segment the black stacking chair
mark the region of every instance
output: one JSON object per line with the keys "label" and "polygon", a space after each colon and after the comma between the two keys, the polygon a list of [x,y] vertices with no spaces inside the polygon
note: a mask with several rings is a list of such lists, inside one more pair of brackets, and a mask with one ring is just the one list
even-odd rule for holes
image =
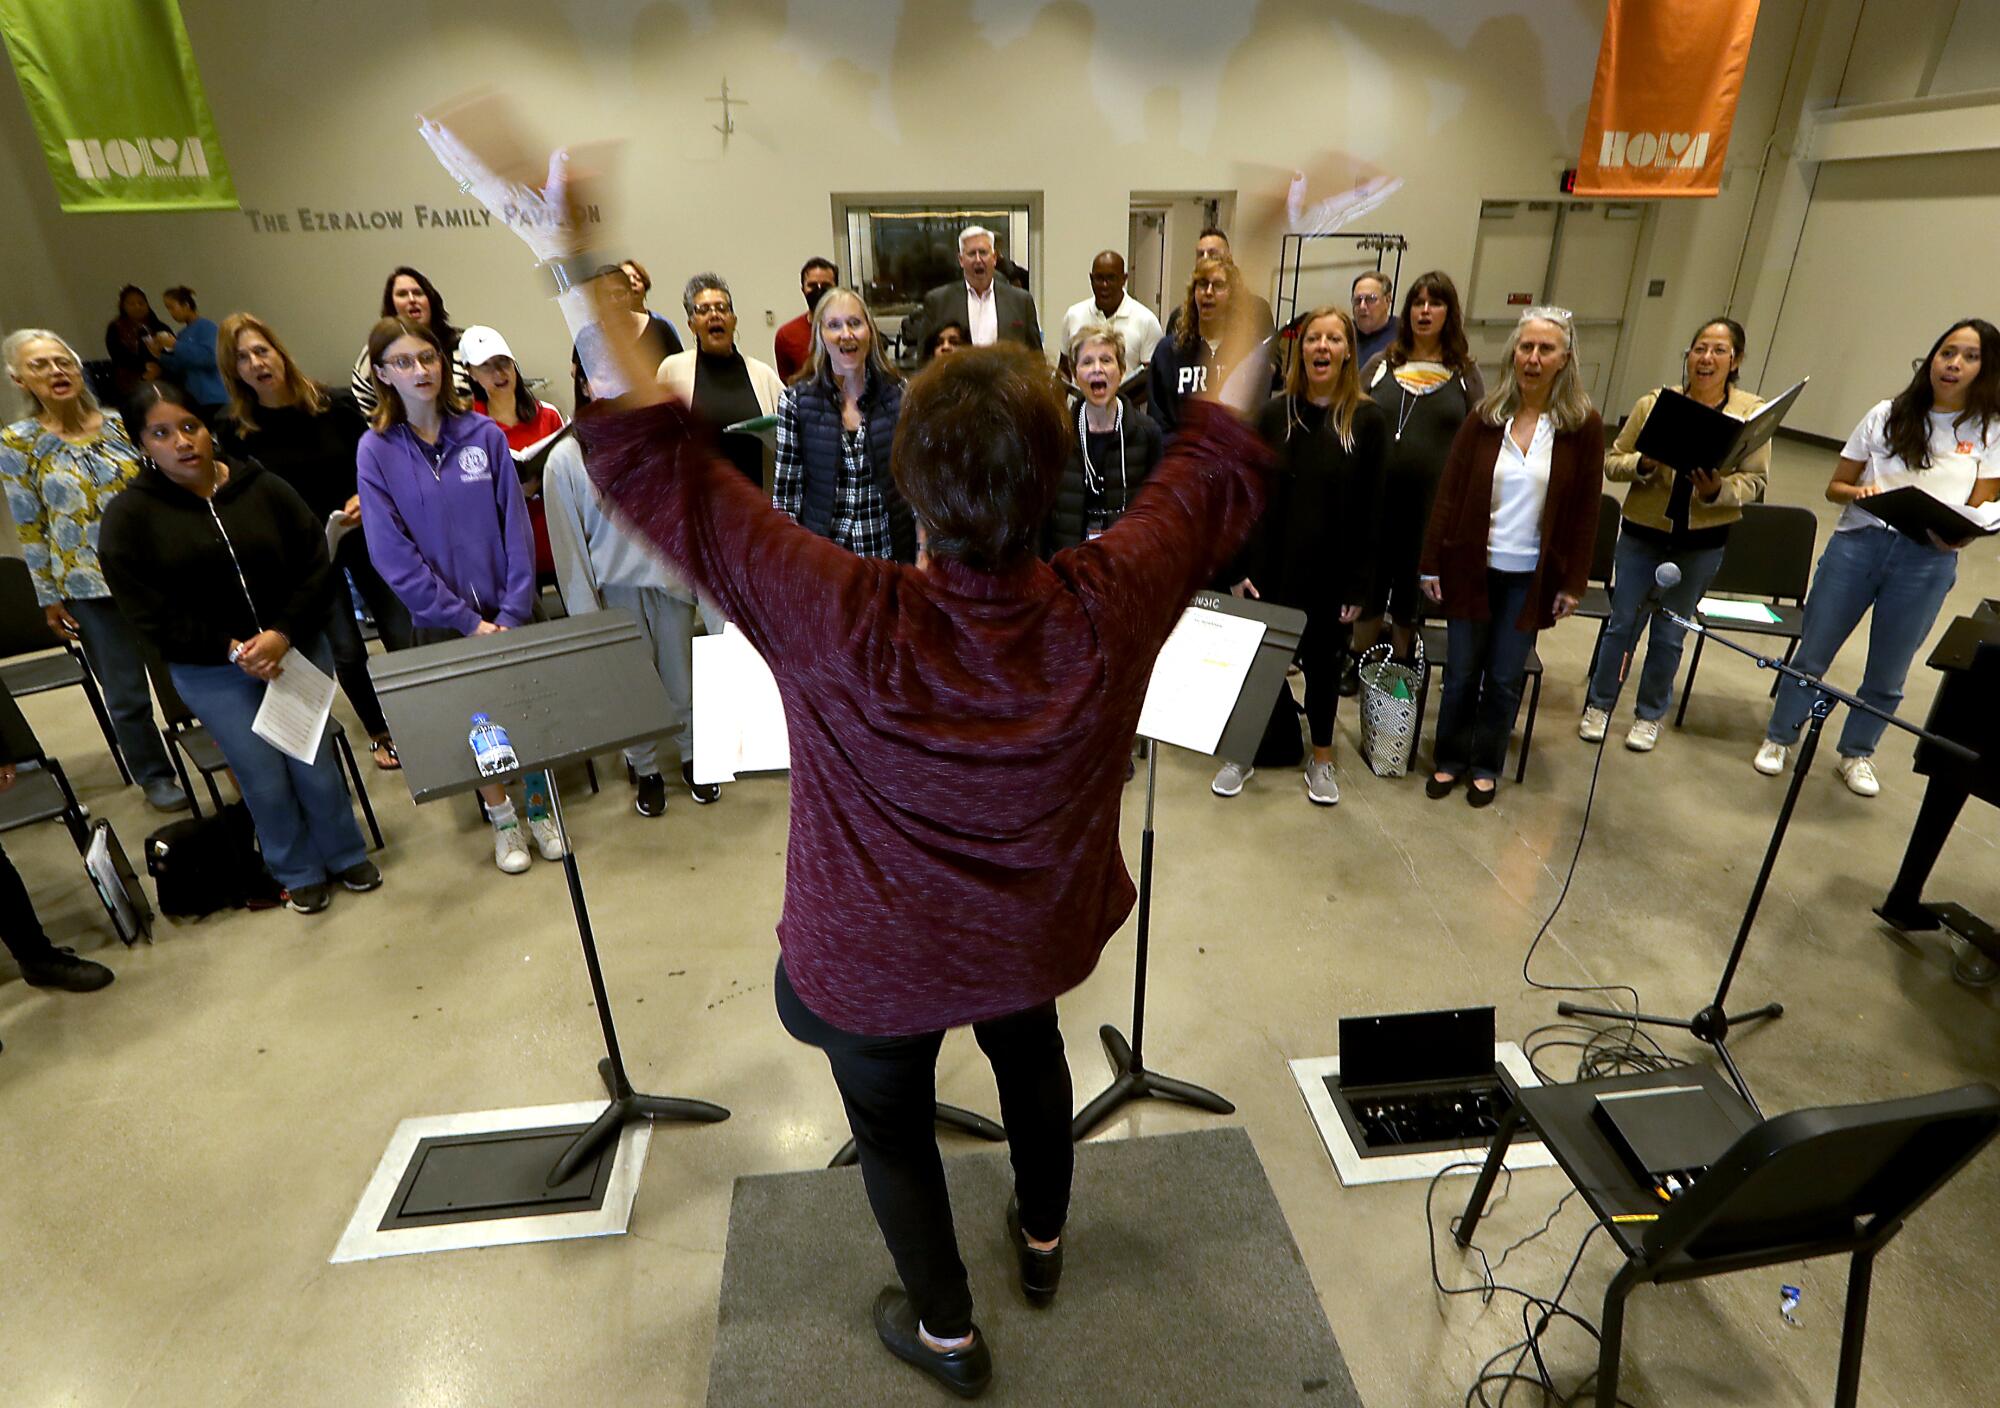
{"label": "black stacking chair", "polygon": [[[1783,660],[1790,663],[1801,636],[1804,604],[1812,569],[1817,529],[1817,515],[1803,506],[1746,504],[1742,518],[1731,530],[1723,560],[1709,592],[1761,600],[1778,618],[1775,622],[1757,623],[1700,615],[1706,629],[1778,637],[1784,641]],[[1704,637],[1699,633],[1674,720],[1675,728],[1681,727],[1702,656]]]}
{"label": "black stacking chair", "polygon": [[[1675,1282],[1835,1255],[1851,1256],[1834,1408],[1853,1408],[1857,1399],[1874,1259],[1897,1234],[1909,1216],[2000,1133],[2000,1090],[1983,1083],[1911,1098],[1797,1111],[1762,1121],[1707,1067],[1690,1068],[1522,1090],[1502,1073],[1515,1102],[1499,1128],[1454,1239],[1468,1246],[1508,1145],[1524,1123],[1541,1139],[1596,1216],[1606,1224],[1625,1260],[1605,1292],[1594,1402],[1601,1408],[1616,1405],[1626,1297],[1641,1284]],[[1610,1143],[1594,1113],[1598,1093],[1689,1084],[1704,1086],[1743,1131],[1725,1153],[1674,1200],[1664,1204]]]}
{"label": "black stacking chair", "polygon": [[1601,648],[1605,626],[1611,613],[1611,597],[1616,549],[1622,517],[1622,503],[1609,492],[1600,495],[1600,511],[1591,565],[1583,598],[1573,616],[1600,621],[1586,678],[1594,673]]}
{"label": "black stacking chair", "polygon": [[[219,745],[178,694],[164,669],[153,675],[154,688],[167,722],[166,740],[180,782],[195,815],[200,816],[198,801],[187,771],[191,762],[204,781],[214,807],[219,811],[224,804],[216,778],[230,767]],[[385,843],[354,754],[338,717],[329,716],[327,727],[334,749],[351,782],[351,789],[361,809],[376,850],[382,849]]]}
{"label": "black stacking chair", "polygon": [[[1427,665],[1417,698],[1417,735],[1412,742],[1412,760],[1417,759],[1431,679],[1442,671],[1447,655],[1447,630],[1443,625],[1425,624],[1420,627]],[[1525,678],[1529,692],[1524,725],[1521,733],[1514,781],[1518,784],[1523,781],[1531,748],[1544,671],[1538,650],[1531,648],[1525,668]]]}
{"label": "black stacking chair", "polygon": [[50,631],[25,562],[15,558],[0,558],[0,661],[0,685],[16,698],[74,686],[82,688],[125,784],[132,781],[100,691],[80,646],[72,641],[58,642]]}
{"label": "black stacking chair", "polygon": [[48,756],[11,695],[0,688],[0,746],[16,761],[16,784],[0,796],[0,833],[50,820],[61,820],[81,855],[89,845],[88,813],[78,800],[59,761]]}

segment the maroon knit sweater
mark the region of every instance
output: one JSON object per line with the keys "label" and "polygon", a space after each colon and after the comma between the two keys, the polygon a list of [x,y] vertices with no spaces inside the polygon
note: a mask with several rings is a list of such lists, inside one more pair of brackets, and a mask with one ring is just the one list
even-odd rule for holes
{"label": "maroon knit sweater", "polygon": [[1263,509],[1268,449],[1229,413],[1199,405],[1125,517],[1095,542],[997,574],[936,560],[923,569],[857,556],[795,525],[715,452],[708,434],[681,405],[587,415],[577,425],[599,490],[741,629],[772,668],[786,709],[791,759],[790,840],[779,938],[788,977],[809,1009],[853,1034],[908,1035],[1010,1014],[1060,995],[1084,980],[1135,901],[1117,835],[1126,761],[1153,661],[1188,601],[1239,549]]}

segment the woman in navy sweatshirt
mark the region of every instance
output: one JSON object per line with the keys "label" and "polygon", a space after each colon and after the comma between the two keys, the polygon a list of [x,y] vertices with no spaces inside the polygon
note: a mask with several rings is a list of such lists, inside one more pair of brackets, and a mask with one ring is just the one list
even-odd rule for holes
{"label": "woman in navy sweatshirt", "polygon": [[294,650],[331,675],[334,658],[325,637],[330,566],[322,527],[294,490],[251,460],[235,464],[216,458],[212,437],[188,392],[158,381],[141,384],[125,416],[147,458],[137,478],[105,511],[100,529],[99,558],[117,606],[164,659],[175,690],[212,734],[230,765],[256,827],[263,858],[296,912],[313,914],[327,908],[334,882],[351,891],[372,891],[381,883],[352,814],[349,793],[324,734],[311,764],[287,756],[252,731],[268,682],[280,675],[287,652]]}
{"label": "woman in navy sweatshirt", "polygon": [[[369,430],[357,449],[357,483],[370,558],[413,618],[413,643],[423,645],[520,627],[534,618],[536,605],[534,546],[523,493],[505,435],[491,419],[470,412],[451,379],[446,349],[428,325],[385,317],[371,330],[366,351],[378,392]],[[504,785],[479,789],[495,834],[495,863],[504,873],[519,874],[530,866],[528,844]],[[548,807],[546,775],[532,772],[524,780],[529,828],[545,860],[560,860],[563,848]]]}

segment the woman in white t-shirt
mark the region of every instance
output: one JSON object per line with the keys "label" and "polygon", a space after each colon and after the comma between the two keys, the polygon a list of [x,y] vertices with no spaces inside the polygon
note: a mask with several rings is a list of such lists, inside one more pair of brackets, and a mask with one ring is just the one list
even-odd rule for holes
{"label": "woman in white t-shirt", "polygon": [[[1871,606],[1875,609],[1859,698],[1889,713],[1898,708],[1911,659],[1933,625],[1956,576],[1959,543],[1918,542],[1867,513],[1858,501],[1910,484],[1954,506],[1977,506],[2000,498],[2000,329],[1982,319],[1964,319],[1944,332],[1900,395],[1874,405],[1849,437],[1825,495],[1845,507],[1813,576],[1793,665],[1820,677]],[[1849,710],[1839,738],[1839,774],[1852,793],[1871,798],[1880,788],[1870,760],[1886,724],[1871,714]],[[1781,774],[1815,697],[1810,689],[1782,686],[1753,766],[1765,775]]]}

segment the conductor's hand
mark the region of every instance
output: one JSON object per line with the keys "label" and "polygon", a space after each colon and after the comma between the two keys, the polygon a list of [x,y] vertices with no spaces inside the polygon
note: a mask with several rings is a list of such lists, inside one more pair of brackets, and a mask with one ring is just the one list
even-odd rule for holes
{"label": "conductor's hand", "polygon": [[1553,608],[1554,618],[1559,621],[1573,614],[1580,604],[1580,597],[1560,590],[1555,597]]}
{"label": "conductor's hand", "polygon": [[1262,599],[1252,580],[1247,577],[1230,588],[1231,594],[1239,598]]}
{"label": "conductor's hand", "polygon": [[454,181],[526,244],[539,262],[572,256],[583,248],[580,214],[590,203],[588,186],[602,161],[596,148],[583,162],[568,148],[559,148],[544,159],[533,156],[515,127],[510,106],[497,94],[480,94],[450,102],[430,115],[418,114],[419,132]]}

